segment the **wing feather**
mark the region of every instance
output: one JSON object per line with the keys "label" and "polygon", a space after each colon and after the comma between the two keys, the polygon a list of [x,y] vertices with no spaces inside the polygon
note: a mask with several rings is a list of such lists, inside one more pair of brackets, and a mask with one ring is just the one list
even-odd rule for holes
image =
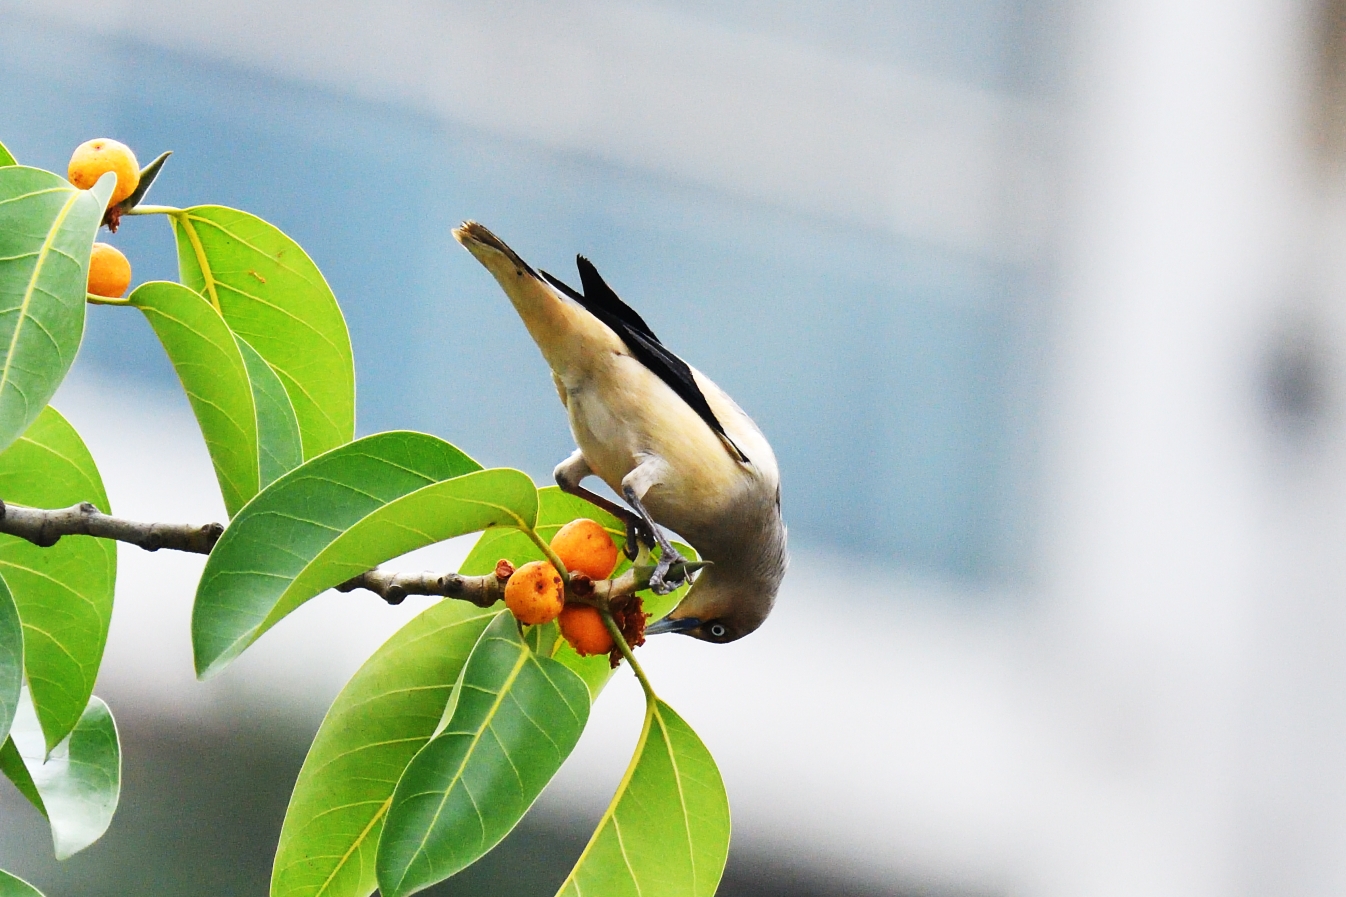
{"label": "wing feather", "polygon": [[742,462],[752,463],[727,434],[695,380],[691,368],[661,342],[638,313],[617,296],[601,277],[594,266],[584,256],[577,256],[577,262],[584,290],[582,294],[545,271],[539,272],[547,282],[578,303],[616,333],[623,341],[636,359],[668,385],[682,400],[686,402],[721,439],[728,450]]}

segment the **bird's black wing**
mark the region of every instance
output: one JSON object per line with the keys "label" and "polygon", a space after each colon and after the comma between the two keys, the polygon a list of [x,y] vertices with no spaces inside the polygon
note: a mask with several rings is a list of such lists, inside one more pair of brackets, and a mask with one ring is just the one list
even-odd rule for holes
{"label": "bird's black wing", "polygon": [[697,384],[690,368],[684,361],[664,346],[639,314],[618,297],[599,275],[595,267],[584,256],[577,256],[584,294],[580,293],[546,272],[539,272],[546,281],[578,303],[616,333],[628,347],[634,357],[661,379],[694,410],[740,461],[750,463],[749,459],[727,434]]}
{"label": "bird's black wing", "polygon": [[[591,312],[597,307],[622,321],[628,328],[644,335],[656,343],[660,342],[641,316],[621,299],[617,295],[601,277],[592,263],[582,255],[577,255],[577,267],[579,271],[584,295],[582,302]],[[686,365],[679,360],[684,369]]]}

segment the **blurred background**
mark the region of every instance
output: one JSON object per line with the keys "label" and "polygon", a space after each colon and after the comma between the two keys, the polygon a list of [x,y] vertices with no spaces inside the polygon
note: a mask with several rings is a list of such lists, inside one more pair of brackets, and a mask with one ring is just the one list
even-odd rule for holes
{"label": "blurred background", "polygon": [[[725,387],[762,426],[779,454],[794,561],[775,614],[758,635],[722,649],[668,636],[643,648],[652,679],[712,748],[728,784],[736,831],[722,895],[1318,895],[1346,891],[1346,59],[1344,0],[899,0],[895,2],[467,2],[0,0],[0,137],[21,161],[62,172],[75,145],[98,135],[127,141],[144,160],[175,150],[149,201],[245,207],[295,236],[327,275],[351,324],[361,433],[408,427],[443,435],[488,465],[520,466],[542,483],[573,446],[545,367],[497,286],[448,234],[465,217],[484,221],[533,263],[567,278],[582,251],[670,346]],[[323,595],[286,621],[215,681],[193,681],[187,627],[199,560],[121,549],[117,608],[99,689],[121,724],[125,767],[122,806],[105,839],[57,865],[40,818],[8,784],[0,788],[0,863],[53,894],[264,894],[289,788],[326,705],[364,658],[424,603],[389,609],[369,595]],[[91,444],[118,514],[157,521],[224,519],[208,460],[185,399],[148,325],[129,309],[92,307],[78,366],[55,402]],[[438,894],[552,894],[580,850],[620,777],[640,726],[640,691],[621,675],[602,697],[582,745],[514,836]],[[155,218],[130,220],[112,240],[132,258],[137,281],[176,276],[170,229]],[[447,570],[468,546],[450,543],[399,563]]]}

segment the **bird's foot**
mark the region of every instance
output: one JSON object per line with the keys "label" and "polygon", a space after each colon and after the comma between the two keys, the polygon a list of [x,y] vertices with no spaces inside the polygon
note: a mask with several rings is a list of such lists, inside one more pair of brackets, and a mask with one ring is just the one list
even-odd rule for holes
{"label": "bird's foot", "polygon": [[625,517],[626,534],[624,552],[628,560],[635,561],[641,550],[642,546],[651,549],[657,544],[655,536],[641,518],[633,514]]}
{"label": "bird's foot", "polygon": [[650,587],[656,595],[667,595],[682,585],[688,579],[688,574],[685,568],[680,568],[676,576],[670,577],[669,573],[673,566],[687,563],[687,559],[670,546],[662,551],[660,557],[650,578]]}

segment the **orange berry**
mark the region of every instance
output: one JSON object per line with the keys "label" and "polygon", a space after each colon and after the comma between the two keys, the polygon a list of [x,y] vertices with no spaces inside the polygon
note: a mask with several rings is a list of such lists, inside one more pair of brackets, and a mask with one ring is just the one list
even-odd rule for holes
{"label": "orange berry", "polygon": [[579,604],[567,604],[561,612],[558,621],[561,633],[576,652],[582,656],[606,654],[612,651],[614,642],[602,619],[600,612],[595,607]]}
{"label": "orange berry", "polygon": [[564,584],[556,568],[548,561],[533,561],[518,568],[509,579],[505,587],[505,601],[507,606],[521,623],[532,625],[549,622],[557,617],[564,605]]}
{"label": "orange berry", "polygon": [[602,525],[591,519],[581,518],[565,524],[551,541],[551,547],[570,572],[583,574],[593,580],[606,580],[617,566],[618,550],[610,535]]}
{"label": "orange berry", "polygon": [[90,260],[87,289],[89,293],[109,298],[119,298],[124,295],[131,281],[132,273],[130,263],[124,255],[114,247],[106,243],[96,242],[93,246]]}
{"label": "orange berry", "polygon": [[85,142],[75,149],[68,167],[68,179],[75,186],[83,190],[90,189],[102,175],[109,171],[116,172],[117,182],[109,201],[109,208],[130,196],[138,186],[140,177],[140,168],[133,152],[124,144],[108,138],[98,138]]}

